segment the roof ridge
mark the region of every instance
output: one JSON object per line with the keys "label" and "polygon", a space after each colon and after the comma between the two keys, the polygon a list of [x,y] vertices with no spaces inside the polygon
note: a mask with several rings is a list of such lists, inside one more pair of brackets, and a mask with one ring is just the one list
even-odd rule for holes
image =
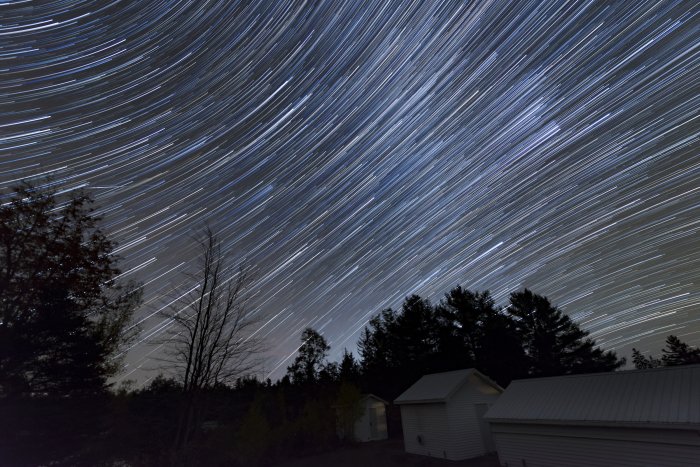
{"label": "roof ridge", "polygon": [[558,379],[584,377],[592,377],[618,375],[624,375],[666,371],[678,371],[683,369],[694,368],[692,367],[700,368],[700,364],[689,364],[687,365],[678,365],[644,369],[635,369],[615,371],[588,373],[562,375],[525,378],[514,380],[511,383],[522,383],[538,381],[548,379]]}
{"label": "roof ridge", "polygon": [[476,369],[474,367],[422,375],[419,379],[399,395],[394,401],[396,403],[415,403],[418,401],[447,401],[462,387],[469,381],[472,375],[477,375],[487,384],[495,385],[495,387],[502,391],[502,388],[495,383]]}

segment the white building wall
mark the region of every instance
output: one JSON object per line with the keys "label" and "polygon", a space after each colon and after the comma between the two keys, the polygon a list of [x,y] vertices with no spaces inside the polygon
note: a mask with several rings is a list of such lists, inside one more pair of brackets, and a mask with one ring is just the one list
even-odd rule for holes
{"label": "white building wall", "polygon": [[[363,401],[362,412],[362,416],[355,422],[354,429],[354,440],[363,442],[367,441],[387,439],[388,437],[385,404],[373,398],[367,398]],[[370,409],[374,408],[377,412],[377,425],[374,434],[370,423]]]}
{"label": "white building wall", "polygon": [[369,409],[375,408],[377,415],[376,426],[374,435],[373,436],[368,422],[368,428],[370,431],[370,440],[381,440],[388,439],[388,427],[386,411],[386,405],[382,402],[374,400],[370,400],[368,403],[368,409],[367,413],[369,417]]}
{"label": "white building wall", "polygon": [[370,436],[369,427],[369,416],[367,412],[367,408],[365,404],[362,409],[362,416],[355,422],[353,436],[356,441],[368,441]]}
{"label": "white building wall", "polygon": [[700,432],[687,430],[595,427],[492,423],[491,427],[498,451],[500,464],[504,466],[551,467],[569,466],[574,467],[597,467],[601,466],[620,467],[652,467],[663,466],[688,467],[700,465]]}
{"label": "white building wall", "polygon": [[472,375],[469,382],[461,387],[459,391],[446,403],[450,429],[450,440],[452,445],[448,459],[457,460],[467,459],[487,454],[480,425],[477,418],[476,405],[481,403],[492,404],[497,400],[499,393],[492,387],[483,383],[480,379]]}
{"label": "white building wall", "polygon": [[[446,408],[444,402],[434,404],[407,404],[401,406],[401,414],[405,448],[406,452],[440,458],[451,458],[451,452],[454,447],[450,436]],[[417,440],[420,435],[421,441]]]}

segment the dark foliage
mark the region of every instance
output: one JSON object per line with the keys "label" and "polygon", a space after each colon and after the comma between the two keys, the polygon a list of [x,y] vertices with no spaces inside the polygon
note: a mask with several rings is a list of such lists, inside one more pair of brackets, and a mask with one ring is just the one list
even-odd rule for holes
{"label": "dark foliage", "polygon": [[358,349],[361,360],[361,365],[364,376],[374,383],[382,380],[385,376],[389,379],[386,373],[394,364],[391,354],[393,341],[392,327],[395,320],[395,313],[390,309],[386,309],[370,319],[368,324],[363,330],[358,343]]}
{"label": "dark foliage", "polygon": [[521,339],[518,333],[515,320],[496,306],[489,292],[472,292],[457,286],[448,293],[437,308],[437,314],[441,321],[441,356],[447,364],[447,369],[475,367],[504,386],[513,379],[526,376],[527,372],[525,357]]}
{"label": "dark foliage", "polygon": [[332,380],[337,373],[337,368],[327,361],[328,352],[330,348],[325,338],[315,330],[311,328],[307,328],[302,332],[301,339],[302,344],[294,361],[287,369],[287,373],[292,383],[296,385],[303,385],[312,384],[323,380]]}
{"label": "dark foliage", "polygon": [[666,341],[666,347],[662,351],[663,355],[662,360],[666,366],[674,366],[690,364],[700,363],[700,349],[691,347],[687,344],[681,341],[677,336],[669,335]]}
{"label": "dark foliage", "polygon": [[666,340],[665,346],[662,350],[662,355],[661,359],[655,358],[651,355],[647,357],[641,354],[637,349],[633,349],[633,363],[637,369],[646,369],[664,366],[675,366],[700,363],[700,348],[692,347],[687,344],[674,335],[669,335]]}
{"label": "dark foliage", "polygon": [[107,378],[118,370],[121,361],[117,357],[134,333],[125,332],[135,309],[140,304],[140,290],[133,284],[122,286],[114,281],[120,273],[112,253],[114,245],[99,227],[100,218],[93,213],[91,198],[82,192],[62,197],[46,187],[36,187],[26,183],[17,187],[0,208],[0,397],[88,395],[105,391]]}
{"label": "dark foliage", "polygon": [[656,368],[662,366],[663,364],[662,360],[655,358],[651,355],[647,357],[635,348],[632,348],[632,360],[634,365],[636,369],[647,369]]}
{"label": "dark foliage", "polygon": [[552,376],[568,374],[612,371],[624,365],[625,359],[620,359],[612,352],[606,352],[597,347],[594,341],[588,337],[588,333],[582,329],[560,310],[551,304],[547,298],[533,293],[527,289],[511,294],[508,312],[515,320],[516,330],[522,341],[528,364],[528,375],[533,376]]}
{"label": "dark foliage", "polygon": [[354,358],[356,357],[345,348],[338,368],[338,381],[358,384],[361,378],[361,368],[359,362]]}
{"label": "dark foliage", "polygon": [[105,415],[106,400],[101,397],[84,398],[44,397],[42,398],[26,398],[0,401],[0,457],[2,465],[21,466],[48,465],[51,461],[55,465],[97,465],[102,455],[94,448],[104,443],[104,437],[100,435],[107,429],[109,420]]}
{"label": "dark foliage", "polygon": [[498,308],[488,292],[474,292],[456,286],[436,307],[416,295],[407,298],[399,312],[387,309],[371,319],[361,335],[358,345],[365,388],[390,399],[394,398],[423,374],[474,367],[504,386],[516,378],[558,375],[615,370],[625,363],[613,353],[600,350],[593,340],[545,297],[534,294],[528,290],[512,294],[510,306],[506,309]]}

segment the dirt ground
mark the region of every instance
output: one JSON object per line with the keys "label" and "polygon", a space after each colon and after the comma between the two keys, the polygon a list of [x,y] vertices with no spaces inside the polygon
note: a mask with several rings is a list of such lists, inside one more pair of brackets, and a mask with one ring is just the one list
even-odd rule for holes
{"label": "dirt ground", "polygon": [[450,467],[499,467],[497,457],[493,455],[462,461],[453,461],[433,458],[405,453],[402,440],[389,440],[363,443],[339,449],[334,451],[279,464],[278,467]]}

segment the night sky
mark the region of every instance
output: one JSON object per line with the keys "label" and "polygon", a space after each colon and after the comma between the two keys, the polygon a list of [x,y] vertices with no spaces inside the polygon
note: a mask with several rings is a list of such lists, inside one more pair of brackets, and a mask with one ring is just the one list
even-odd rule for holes
{"label": "night sky", "polygon": [[137,316],[143,330],[140,342],[129,352],[123,377],[147,381],[161,349],[151,344],[167,325],[156,313],[195,264],[197,250],[190,237],[207,222],[220,233],[229,258],[253,266],[252,302],[266,317],[259,332],[271,346],[262,376],[281,377],[296,349],[302,329],[310,325],[325,334],[336,360],[345,346],[354,351],[360,328],[381,308],[398,306],[412,292],[436,301],[454,285],[492,292],[498,304],[506,305],[509,293],[526,286],[551,298],[607,348],[629,357],[632,346],[657,354],[671,332],[692,345],[700,345],[700,8],[696,1],[413,1],[409,2],[165,1],[0,1],[0,189],[23,179],[51,174],[66,189],[86,188],[96,197],[108,232],[119,242],[123,277],[145,283],[145,302]]}

